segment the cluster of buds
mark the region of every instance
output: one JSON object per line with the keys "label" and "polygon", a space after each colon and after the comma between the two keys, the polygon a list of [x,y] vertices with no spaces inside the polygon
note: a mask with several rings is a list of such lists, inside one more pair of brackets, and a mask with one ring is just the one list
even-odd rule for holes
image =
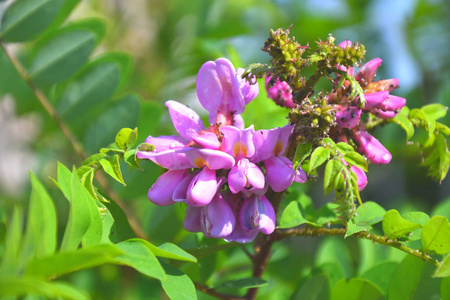
{"label": "cluster of buds", "polygon": [[150,188],[148,194],[150,201],[158,205],[170,205],[177,202],[183,202],[187,204],[184,226],[186,230],[194,232],[203,232],[206,236],[244,243],[252,241],[259,232],[270,234],[275,230],[275,210],[265,195],[269,188],[275,192],[285,191],[293,182],[306,182],[306,173],[300,168],[294,171],[292,162],[283,155],[293,129],[293,125],[287,125],[282,128],[255,131],[253,125],[245,129],[241,115],[246,105],[258,95],[259,89],[255,81],[250,82],[242,78],[243,69],[236,70],[229,60],[221,58],[206,63],[200,68],[197,78],[197,95],[201,104],[209,113],[210,126],[206,129],[197,113],[184,105],[172,100],[166,102],[174,126],[179,135],[173,136],[147,137],[146,143],[154,145],[154,151],[139,151],[136,156],[141,159],[148,159],[168,170]]}

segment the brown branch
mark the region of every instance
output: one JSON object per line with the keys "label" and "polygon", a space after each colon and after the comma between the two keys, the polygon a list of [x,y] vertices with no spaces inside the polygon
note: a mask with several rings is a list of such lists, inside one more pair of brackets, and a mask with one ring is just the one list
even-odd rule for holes
{"label": "brown branch", "polygon": [[212,288],[200,283],[194,282],[195,287],[197,290],[209,295],[213,296],[219,299],[228,300],[241,300],[246,298],[223,294],[221,293],[216,291],[216,289]]}
{"label": "brown branch", "polygon": [[[0,42],[0,46],[9,60],[17,71],[23,80],[34,94],[44,109],[55,122],[63,134],[68,140],[76,153],[82,160],[86,159],[87,155],[81,144],[68,126],[63,122],[50,102],[42,91],[34,85],[26,70],[14,55],[11,54],[6,48],[4,44]],[[130,225],[138,237],[147,239],[146,234],[139,224],[138,220],[118,196],[110,186],[108,181],[105,176],[101,173],[96,172],[96,178],[102,188],[108,195],[124,212],[127,216]]]}

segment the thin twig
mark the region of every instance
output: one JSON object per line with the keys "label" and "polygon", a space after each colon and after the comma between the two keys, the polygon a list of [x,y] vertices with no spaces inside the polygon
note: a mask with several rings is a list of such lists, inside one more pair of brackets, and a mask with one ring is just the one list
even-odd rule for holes
{"label": "thin twig", "polygon": [[[43,92],[34,85],[27,72],[18,59],[7,50],[4,44],[0,42],[0,46],[9,60],[17,71],[23,80],[31,90],[50,117],[54,120],[63,134],[69,141],[76,154],[83,160],[87,158],[87,155],[81,144],[71,130],[61,119],[52,105]],[[102,173],[96,172],[96,178],[102,189],[106,191],[108,195],[124,212],[127,216],[130,225],[138,237],[145,239],[147,239],[146,234],[133,214],[110,186],[108,181]]]}
{"label": "thin twig", "polygon": [[213,296],[219,299],[228,300],[241,300],[246,298],[234,296],[220,293],[221,292],[217,292],[217,290],[213,288],[211,288],[205,285],[200,283],[194,282],[195,287],[197,290],[209,295]]}

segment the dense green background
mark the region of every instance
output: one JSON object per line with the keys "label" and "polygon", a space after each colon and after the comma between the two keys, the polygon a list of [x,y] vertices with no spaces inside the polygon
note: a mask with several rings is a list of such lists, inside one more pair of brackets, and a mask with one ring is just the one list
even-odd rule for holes
{"label": "dense green background", "polygon": [[[446,1],[373,1],[217,0],[125,1],[89,0],[77,5],[70,18],[100,17],[106,25],[105,36],[95,50],[95,56],[111,50],[128,52],[134,63],[125,56],[121,74],[129,72],[129,78],[108,95],[91,95],[90,100],[71,110],[71,115],[64,115],[64,105],[70,105],[70,97],[76,97],[76,86],[71,91],[65,83],[45,92],[89,152],[94,153],[114,140],[114,136],[121,127],[139,127],[139,142],[149,135],[171,134],[173,130],[163,102],[172,99],[188,104],[200,111],[195,94],[195,75],[205,61],[224,56],[242,62],[242,66],[256,62],[267,62],[270,58],[260,50],[271,28],[292,26],[291,33],[302,45],[313,44],[318,38],[325,39],[330,32],[340,41],[347,39],[358,41],[367,47],[366,60],[379,57],[384,61],[377,74],[377,78],[400,78],[400,88],[392,93],[405,98],[410,109],[431,103],[450,105],[450,3]],[[0,137],[1,173],[0,193],[1,219],[5,220],[14,202],[28,203],[30,187],[27,170],[31,168],[48,186],[58,209],[60,223],[65,224],[67,208],[60,193],[47,177],[56,177],[57,160],[68,166],[81,163],[53,121],[45,113],[31,92],[20,79],[2,53],[0,57],[0,93],[2,100]],[[352,240],[309,238],[279,244],[266,276],[271,285],[260,293],[268,299],[289,295],[298,287],[298,295],[316,290],[302,285],[303,278],[314,276],[318,278],[307,283],[320,288],[324,280],[319,271],[311,272],[314,264],[334,268],[333,264],[321,264],[329,260],[337,261],[347,277],[363,273],[376,261],[398,261],[403,257],[390,250],[378,257],[372,246]],[[387,209],[395,208],[401,211],[422,210],[428,213],[450,195],[450,182],[448,178],[439,184],[426,177],[427,170],[420,166],[420,153],[417,148],[406,144],[404,132],[390,124],[375,133],[393,154],[393,161],[387,166],[370,166],[368,176],[369,184],[362,194],[363,201],[376,201]],[[183,212],[180,206],[156,207],[146,199],[148,189],[160,173],[159,168],[144,161],[142,171],[125,172],[126,187],[113,184],[117,192],[138,217],[152,243],[158,244],[168,241],[187,247],[194,247],[200,236],[189,234],[181,228]],[[161,292],[157,281],[149,279],[128,268],[109,265],[68,275],[66,279],[88,290],[94,299],[159,297]],[[209,283],[216,285],[225,279],[247,273],[245,255],[235,247],[225,252],[200,261],[200,270],[183,270],[197,277],[192,280],[203,281],[209,278]],[[286,111],[269,104],[256,103],[247,108],[247,125],[254,122],[258,129],[283,124]],[[298,188],[307,192],[317,207],[332,199],[324,199],[321,179]],[[28,68],[36,54],[34,43],[24,43],[11,48]],[[112,70],[104,84],[121,81]],[[126,99],[105,102],[100,99],[120,99],[124,94]],[[84,69],[73,76],[83,78]],[[5,3],[0,1],[0,12],[5,8]],[[231,270],[235,272],[227,276],[222,272]],[[448,115],[443,122],[448,125],[450,120]],[[135,92],[135,97],[124,93]],[[86,110],[88,102],[93,108]],[[93,101],[99,101],[94,108]]]}

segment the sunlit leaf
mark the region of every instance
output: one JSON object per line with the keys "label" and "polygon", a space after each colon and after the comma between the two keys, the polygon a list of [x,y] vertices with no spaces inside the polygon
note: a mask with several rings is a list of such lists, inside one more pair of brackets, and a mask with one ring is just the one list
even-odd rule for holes
{"label": "sunlit leaf", "polygon": [[427,115],[428,119],[432,120],[436,120],[441,118],[445,116],[447,112],[448,109],[449,108],[439,103],[432,103],[434,104],[429,104],[422,107],[421,108],[422,111]]}
{"label": "sunlit leaf", "polygon": [[350,152],[348,152],[344,155],[343,159],[348,163],[353,166],[359,167],[360,168],[366,172],[367,172],[368,165],[367,162],[362,155],[354,151]]}
{"label": "sunlit leaf", "polygon": [[303,162],[310,154],[312,150],[312,143],[308,142],[304,143],[302,143],[297,146],[293,162],[294,168],[295,168]]}
{"label": "sunlit leaf", "polygon": [[118,133],[116,136],[115,141],[116,145],[120,148],[124,150],[126,150],[131,147],[133,146],[137,139],[137,128],[133,129],[129,128],[122,128]]}
{"label": "sunlit leaf", "polygon": [[[427,223],[430,218],[428,215],[422,212],[408,212],[404,214],[403,213],[403,218],[408,221],[415,223],[420,224],[423,226]],[[422,229],[423,228],[421,228],[414,230],[408,237],[408,241],[413,241],[421,239]]]}
{"label": "sunlit leaf", "polygon": [[384,216],[386,212],[384,208],[383,208],[378,204],[374,202],[365,202],[363,206],[359,206],[356,211],[356,213],[354,217],[350,219],[347,230],[346,235],[347,236],[351,235],[357,232],[364,231],[368,231],[372,229],[372,225],[382,221]]}
{"label": "sunlit leaf", "polygon": [[11,221],[8,222],[8,229],[6,235],[5,243],[5,247],[2,254],[0,266],[0,274],[19,274],[21,271],[18,264],[19,263],[19,259],[18,255],[21,244],[22,238],[22,231],[23,227],[22,223],[23,217],[23,211],[19,206],[15,206]]}
{"label": "sunlit leaf", "polygon": [[197,299],[197,295],[194,284],[189,277],[182,272],[171,265],[163,264],[164,269],[166,274],[165,277],[161,280],[161,284],[164,290],[168,296],[171,300],[184,300]]}
{"label": "sunlit leaf", "polygon": [[407,141],[412,138],[412,137],[414,134],[414,127],[412,123],[408,117],[407,113],[404,113],[404,108],[401,113],[396,116],[392,119],[391,120],[404,129],[406,133],[406,139]]}
{"label": "sunlit leaf", "polygon": [[125,185],[120,168],[119,156],[116,154],[106,159],[101,159],[99,162],[105,172],[117,181]]}
{"label": "sunlit leaf", "polygon": [[343,167],[343,166],[342,162],[336,159],[331,159],[327,164],[325,168],[324,179],[324,186],[325,196],[335,188],[334,184],[336,176],[340,173]]}
{"label": "sunlit leaf", "polygon": [[300,205],[298,201],[291,201],[286,207],[282,213],[281,217],[279,220],[279,228],[291,228],[306,223],[311,223],[303,216]]}
{"label": "sunlit leaf", "polygon": [[433,276],[434,277],[450,277],[450,255],[448,255],[436,270]]}
{"label": "sunlit leaf", "polygon": [[310,163],[309,168],[309,172],[310,172],[315,169],[321,165],[328,159],[330,154],[330,150],[326,148],[321,147],[317,147],[313,152],[311,155]]}
{"label": "sunlit leaf", "polygon": [[392,239],[406,235],[410,232],[422,227],[422,225],[407,221],[403,219],[400,215],[398,211],[394,210],[389,210],[385,215],[382,222],[382,226],[386,237]]}
{"label": "sunlit leaf", "polygon": [[422,244],[424,252],[434,252],[441,255],[450,252],[450,224],[448,220],[444,217],[440,216],[434,216],[426,223],[422,230]]}
{"label": "sunlit leaf", "polygon": [[64,0],[17,0],[8,7],[3,16],[0,33],[0,38],[7,42],[21,42],[31,39],[35,37],[50,25],[60,9]]}

